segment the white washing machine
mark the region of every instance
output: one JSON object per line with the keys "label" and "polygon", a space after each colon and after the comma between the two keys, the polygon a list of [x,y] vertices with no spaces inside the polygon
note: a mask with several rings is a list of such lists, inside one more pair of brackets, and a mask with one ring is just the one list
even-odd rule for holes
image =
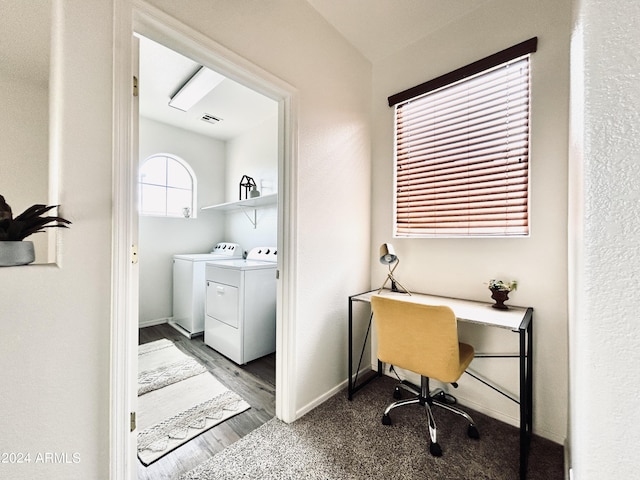
{"label": "white washing machine", "polygon": [[251,250],[245,260],[220,261],[206,262],[206,308],[204,340],[206,344],[236,363],[241,365],[274,352],[276,343],[276,281],[277,251],[276,247],[259,247]]}
{"label": "white washing machine", "polygon": [[194,254],[174,255],[173,260],[173,316],[169,323],[184,335],[189,337],[204,332],[205,294],[205,265],[207,261],[217,260],[221,261],[226,260],[241,259],[243,255],[240,245],[234,243],[222,242],[215,245],[211,253],[205,254]]}

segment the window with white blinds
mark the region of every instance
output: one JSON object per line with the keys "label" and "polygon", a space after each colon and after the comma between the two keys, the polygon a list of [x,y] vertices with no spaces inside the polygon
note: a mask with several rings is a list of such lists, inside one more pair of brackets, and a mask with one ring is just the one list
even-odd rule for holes
{"label": "window with white blinds", "polygon": [[537,38],[509,49],[390,98],[390,104],[403,96],[408,98],[395,103],[395,235],[400,237],[425,236],[526,236],[529,232],[529,121],[530,85],[529,56],[535,49]]}

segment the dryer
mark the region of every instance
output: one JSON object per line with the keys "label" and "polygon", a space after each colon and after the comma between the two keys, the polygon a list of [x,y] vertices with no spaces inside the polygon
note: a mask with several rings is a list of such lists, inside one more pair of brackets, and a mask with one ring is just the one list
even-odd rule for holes
{"label": "dryer", "polygon": [[169,323],[184,335],[189,337],[204,332],[205,292],[205,266],[207,261],[241,259],[243,254],[240,245],[226,242],[217,243],[210,253],[202,254],[181,254],[173,256],[173,315]]}
{"label": "dryer", "polygon": [[206,281],[206,307],[204,340],[206,344],[236,363],[242,365],[268,354],[275,352],[276,336],[276,310],[277,282],[276,278],[277,252],[276,247],[258,247],[251,250],[245,260],[217,261],[207,262],[205,271]]}

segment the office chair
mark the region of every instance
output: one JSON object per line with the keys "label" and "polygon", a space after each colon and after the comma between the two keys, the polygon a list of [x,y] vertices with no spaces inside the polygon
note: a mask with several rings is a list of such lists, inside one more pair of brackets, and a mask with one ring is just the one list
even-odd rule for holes
{"label": "office chair", "polygon": [[435,421],[431,406],[436,405],[463,417],[469,422],[467,433],[469,437],[479,439],[479,433],[472,418],[465,412],[447,402],[441,389],[429,392],[429,379],[433,378],[442,382],[455,384],[475,356],[473,346],[458,341],[456,316],[449,307],[424,305],[382,296],[372,296],[372,306],[378,345],[377,357],[381,361],[422,375],[420,389],[404,382],[394,390],[394,398],[400,398],[399,388],[411,391],[416,397],[397,401],[389,405],[384,412],[382,419],[383,425],[391,425],[390,411],[395,408],[406,405],[415,404],[423,405],[427,416],[430,439],[430,454],[438,457],[442,455],[442,450],[437,441],[437,433]]}

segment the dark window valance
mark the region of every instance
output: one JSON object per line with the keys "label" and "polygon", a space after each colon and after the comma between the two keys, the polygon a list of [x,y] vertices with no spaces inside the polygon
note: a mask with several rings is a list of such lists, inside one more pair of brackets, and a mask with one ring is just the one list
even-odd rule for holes
{"label": "dark window valance", "polygon": [[524,55],[537,51],[537,36],[513,46],[448,73],[388,97],[388,102],[390,107],[439,88],[471,76]]}

